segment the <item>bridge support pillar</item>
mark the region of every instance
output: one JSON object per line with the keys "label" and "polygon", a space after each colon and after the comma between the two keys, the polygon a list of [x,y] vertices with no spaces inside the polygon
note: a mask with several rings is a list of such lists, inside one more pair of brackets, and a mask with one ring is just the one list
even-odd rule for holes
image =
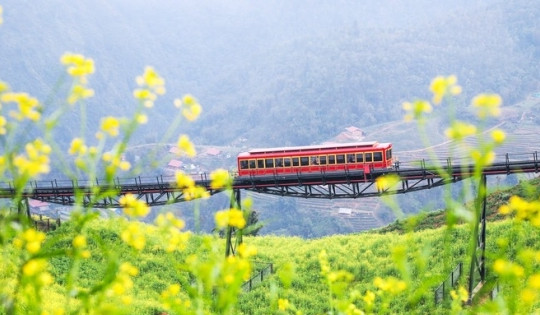
{"label": "bridge support pillar", "polygon": [[[468,302],[470,305],[476,293],[481,289],[485,282],[486,278],[485,253],[486,241],[486,206],[487,192],[486,175],[482,175],[478,191],[477,199],[475,202],[475,219],[476,221],[474,231],[475,236],[477,240],[476,242],[476,246],[471,257],[471,261],[469,275],[468,291],[469,297]],[[479,275],[479,279],[475,278]]]}
{"label": "bridge support pillar", "polygon": [[[231,255],[235,255],[236,246],[242,243],[242,229],[238,230],[228,225],[226,235],[226,257]],[[241,189],[234,189],[231,191],[230,208],[235,208],[241,210]],[[233,235],[237,236],[236,237],[233,243]]]}

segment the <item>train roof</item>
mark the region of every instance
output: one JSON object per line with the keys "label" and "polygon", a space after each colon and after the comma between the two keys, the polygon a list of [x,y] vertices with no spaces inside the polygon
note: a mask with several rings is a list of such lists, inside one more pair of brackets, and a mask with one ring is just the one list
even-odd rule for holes
{"label": "train roof", "polygon": [[253,154],[266,154],[277,153],[300,152],[313,152],[325,150],[340,149],[368,148],[387,148],[392,145],[389,143],[379,143],[376,141],[372,141],[368,142],[342,143],[337,143],[318,145],[287,147],[265,148],[253,149],[247,152],[242,153],[238,156],[247,156]]}

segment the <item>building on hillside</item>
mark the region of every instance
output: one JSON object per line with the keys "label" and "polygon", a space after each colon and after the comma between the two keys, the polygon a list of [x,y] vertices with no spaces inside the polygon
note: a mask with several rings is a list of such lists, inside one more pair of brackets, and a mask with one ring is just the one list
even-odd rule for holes
{"label": "building on hillside", "polygon": [[179,160],[173,159],[171,160],[170,160],[167,166],[169,169],[176,170],[181,168],[183,164],[183,162]]}
{"label": "building on hillside", "polygon": [[39,214],[43,214],[49,211],[50,210],[50,206],[49,203],[38,200],[30,199],[28,201],[30,207],[30,211],[33,213]]}
{"label": "building on hillside", "polygon": [[221,154],[221,150],[220,150],[216,148],[208,148],[205,152],[206,155],[213,156],[217,156]]}

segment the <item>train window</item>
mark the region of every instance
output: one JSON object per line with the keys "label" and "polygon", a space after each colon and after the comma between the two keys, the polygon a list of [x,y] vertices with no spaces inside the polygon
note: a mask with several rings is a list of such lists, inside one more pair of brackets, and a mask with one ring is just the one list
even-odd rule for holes
{"label": "train window", "polygon": [[319,165],[320,163],[319,164],[319,160],[318,156],[315,156],[311,157],[311,165]]}
{"label": "train window", "polygon": [[381,161],[383,160],[382,156],[382,152],[375,152],[374,151],[373,156],[374,161]]}
{"label": "train window", "polygon": [[308,166],[309,164],[309,157],[302,157],[300,158],[301,166]]}
{"label": "train window", "polygon": [[257,167],[260,168],[264,168],[264,160],[262,159],[258,159],[257,162]]}
{"label": "train window", "polygon": [[337,156],[336,154],[336,159],[338,164],[344,164],[345,162],[345,155],[343,154],[338,154]]}
{"label": "train window", "polygon": [[335,155],[329,155],[328,158],[328,164],[335,164],[336,160],[335,162]]}
{"label": "train window", "polygon": [[273,168],[274,166],[274,159],[266,159],[265,162],[266,168]]}
{"label": "train window", "polygon": [[249,168],[251,169],[255,169],[256,167],[256,160],[249,160]]}
{"label": "train window", "polygon": [[354,163],[356,162],[355,155],[353,154],[347,154],[347,162],[350,163]]}
{"label": "train window", "polygon": [[297,166],[301,165],[299,163],[299,159],[298,157],[294,157],[292,158],[293,166]]}
{"label": "train window", "polygon": [[363,155],[363,153],[357,153],[356,155],[356,159],[358,163],[360,163],[364,162]]}
{"label": "train window", "polygon": [[323,155],[319,156],[319,161],[320,165],[326,165],[327,163],[327,156]]}
{"label": "train window", "polygon": [[283,167],[283,158],[276,158],[275,161],[275,166],[278,167]]}
{"label": "train window", "polygon": [[240,168],[243,169],[248,169],[248,161],[246,160],[241,160],[240,163]]}
{"label": "train window", "polygon": [[365,153],[365,162],[372,162],[372,153]]}
{"label": "train window", "polygon": [[284,158],[284,166],[286,167],[290,167],[291,165],[291,159],[289,158]]}
{"label": "train window", "polygon": [[388,160],[392,158],[392,149],[388,149],[386,152],[386,159]]}

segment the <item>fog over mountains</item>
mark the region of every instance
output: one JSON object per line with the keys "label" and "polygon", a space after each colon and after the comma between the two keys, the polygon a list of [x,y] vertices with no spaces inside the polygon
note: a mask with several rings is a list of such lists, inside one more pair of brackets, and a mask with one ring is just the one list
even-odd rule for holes
{"label": "fog over mountains", "polygon": [[[96,97],[89,101],[90,126],[104,113],[122,115],[135,105],[130,93],[135,86],[134,78],[150,64],[167,80],[168,93],[157,106],[149,124],[136,141],[142,143],[155,141],[175,109],[171,104],[173,98],[189,93],[198,97],[205,110],[202,119],[185,129],[198,143],[223,145],[245,137],[249,146],[260,147],[319,143],[334,136],[347,126],[365,127],[402,118],[401,102],[419,97],[429,97],[427,87],[434,76],[456,74],[464,88],[464,104],[474,94],[486,91],[499,92],[508,105],[539,89],[540,29],[539,25],[540,5],[534,1],[448,1],[436,4],[426,0],[348,1],[152,1],[32,1],[4,0],[4,23],[0,29],[0,78],[10,83],[14,89],[27,91],[43,100],[54,87],[63,70],[58,60],[65,51],[81,53],[96,60],[96,74],[91,77],[91,85],[96,91]],[[67,135],[79,126],[61,125]]]}

